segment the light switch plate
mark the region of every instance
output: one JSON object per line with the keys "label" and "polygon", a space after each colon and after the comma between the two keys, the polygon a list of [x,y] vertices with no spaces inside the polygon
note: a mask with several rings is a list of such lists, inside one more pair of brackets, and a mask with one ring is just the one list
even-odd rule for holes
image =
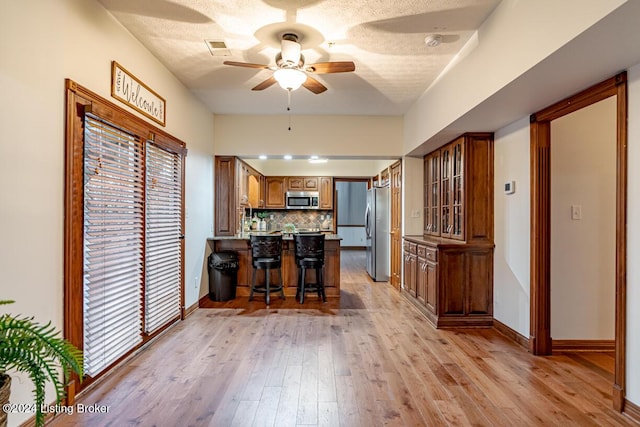
{"label": "light switch plate", "polygon": [[582,214],[581,205],[572,205],[571,208],[571,219],[574,220],[581,220],[582,218]]}

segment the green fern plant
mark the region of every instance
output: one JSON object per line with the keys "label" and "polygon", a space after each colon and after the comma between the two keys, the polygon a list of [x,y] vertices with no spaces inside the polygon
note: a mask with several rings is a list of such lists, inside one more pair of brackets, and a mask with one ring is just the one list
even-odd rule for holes
{"label": "green fern plant", "polygon": [[[76,373],[82,380],[83,372],[83,353],[70,343],[59,336],[60,332],[49,322],[43,325],[35,322],[33,317],[13,316],[9,314],[1,314],[0,319],[0,377],[7,375],[7,371],[12,370],[25,373],[29,376],[34,385],[33,395],[35,400],[36,418],[36,426],[42,426],[44,422],[44,415],[41,410],[44,403],[46,382],[50,381],[54,387],[56,395],[56,403],[60,403],[65,397],[65,390],[64,386],[72,371]],[[64,380],[59,377],[58,368],[63,368]],[[13,303],[13,301],[0,301],[0,305]]]}

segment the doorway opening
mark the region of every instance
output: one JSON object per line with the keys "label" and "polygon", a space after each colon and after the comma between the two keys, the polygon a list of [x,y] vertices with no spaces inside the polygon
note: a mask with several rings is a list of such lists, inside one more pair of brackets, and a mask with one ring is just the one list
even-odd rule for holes
{"label": "doorway opening", "polygon": [[626,217],[627,195],[627,74],[623,72],[575,95],[548,107],[532,115],[530,128],[531,140],[531,315],[530,323],[531,335],[529,341],[530,351],[536,355],[550,355],[552,351],[551,326],[551,157],[551,122],[557,119],[610,97],[616,97],[616,169],[615,214],[615,358],[613,393],[612,399],[614,408],[619,411],[624,409],[625,386],[626,287]]}

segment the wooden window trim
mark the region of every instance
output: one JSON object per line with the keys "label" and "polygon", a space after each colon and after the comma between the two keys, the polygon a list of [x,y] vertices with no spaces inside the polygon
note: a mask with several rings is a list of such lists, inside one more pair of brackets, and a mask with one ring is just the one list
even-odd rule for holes
{"label": "wooden window trim", "polygon": [[[82,350],[83,344],[83,210],[84,201],[82,176],[84,168],[83,149],[84,132],[82,119],[86,108],[103,118],[134,133],[166,150],[183,156],[187,154],[186,144],[162,130],[69,79],[65,79],[66,108],[65,135],[64,246],[64,296],[63,331],[65,338]],[[73,376],[69,385],[69,401],[75,400],[74,393],[89,386],[99,378],[85,379],[80,386],[77,377]],[[181,242],[181,318],[184,318],[184,240]],[[143,335],[143,345],[163,332],[168,325],[149,335]],[[183,190],[181,203],[182,213],[181,227],[184,231],[184,215],[185,195]],[[129,356],[125,355],[119,360],[113,363],[109,369]],[[185,182],[185,168],[183,159],[182,182]]]}

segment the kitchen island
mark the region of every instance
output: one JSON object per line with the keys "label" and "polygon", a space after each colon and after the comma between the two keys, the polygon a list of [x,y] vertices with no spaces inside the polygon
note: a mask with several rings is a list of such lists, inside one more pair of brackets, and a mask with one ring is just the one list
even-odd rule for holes
{"label": "kitchen island", "polygon": [[[248,296],[250,292],[250,286],[253,270],[251,263],[251,251],[248,234],[239,236],[218,236],[207,239],[212,252],[227,251],[234,251],[238,253],[239,262],[237,296]],[[325,292],[327,297],[340,297],[340,243],[341,237],[336,234],[326,234],[325,241],[325,254],[324,277]],[[295,296],[297,287],[297,276],[298,272],[295,260],[295,249],[292,235],[283,235],[282,272],[282,276],[286,296]],[[257,276],[258,284],[264,284],[264,270],[259,270]],[[307,271],[307,282],[315,282],[315,275],[313,271]],[[272,272],[271,282],[277,281],[277,273]]]}

